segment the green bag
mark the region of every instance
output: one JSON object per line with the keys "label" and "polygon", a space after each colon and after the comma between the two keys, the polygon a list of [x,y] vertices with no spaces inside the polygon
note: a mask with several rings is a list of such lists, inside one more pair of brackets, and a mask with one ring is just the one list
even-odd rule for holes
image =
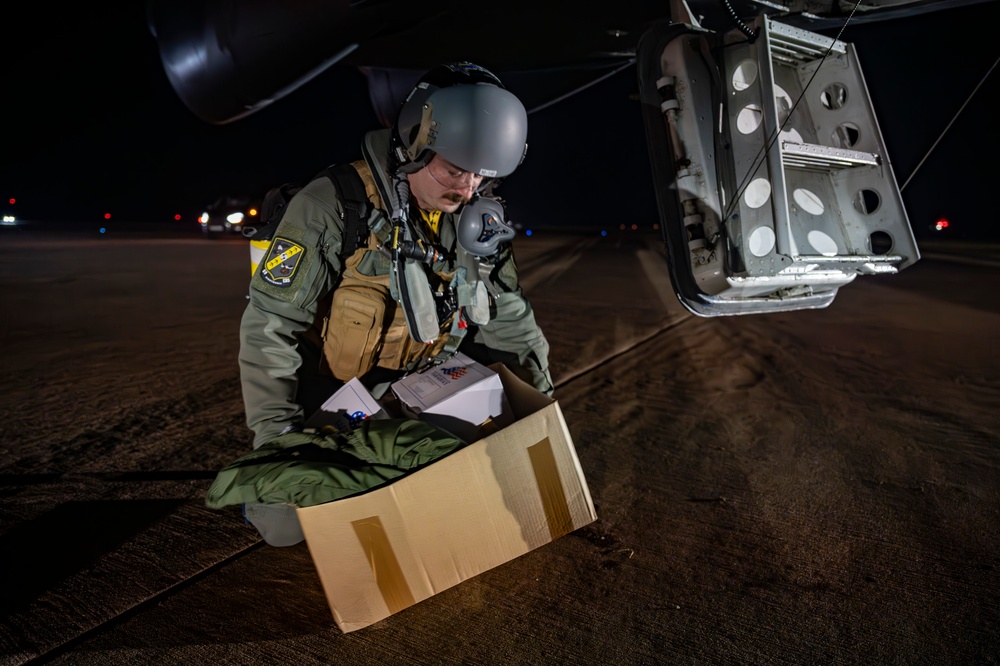
{"label": "green bag", "polygon": [[367,419],[349,433],[326,434],[298,432],[284,434],[241,457],[220,471],[207,492],[206,506],[214,508],[251,503],[288,504],[305,507],[336,500],[375,488],[433,461],[464,446],[460,439],[433,425],[414,419]]}

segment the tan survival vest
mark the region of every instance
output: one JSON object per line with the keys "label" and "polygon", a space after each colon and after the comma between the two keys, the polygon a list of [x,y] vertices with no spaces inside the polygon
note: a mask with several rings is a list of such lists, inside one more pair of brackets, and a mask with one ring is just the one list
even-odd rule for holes
{"label": "tan survival vest", "polygon": [[[388,265],[389,261],[376,233],[370,232],[367,244],[359,248],[345,260],[340,281],[333,292],[330,309],[322,324],[322,345],[324,361],[332,375],[343,381],[362,376],[376,366],[392,370],[413,369],[420,361],[438,355],[449,341],[454,314],[441,324],[441,333],[435,341],[426,344],[415,341],[410,336],[403,311],[390,295],[389,274],[367,276],[358,269],[369,253],[378,253],[368,265]],[[352,163],[362,177],[369,200],[378,208],[382,208],[382,202],[369,166],[363,159]],[[456,273],[438,272],[438,276],[445,286],[450,283]]]}

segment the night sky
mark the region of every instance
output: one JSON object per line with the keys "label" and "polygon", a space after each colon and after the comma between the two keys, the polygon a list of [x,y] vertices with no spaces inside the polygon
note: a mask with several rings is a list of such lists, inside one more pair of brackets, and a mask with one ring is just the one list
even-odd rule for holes
{"label": "night sky", "polygon": [[[115,12],[78,2],[56,10],[33,4],[18,21],[3,21],[3,139],[0,157],[0,209],[9,210],[8,199],[17,198],[14,211],[20,219],[103,224],[105,212],[115,220],[166,222],[178,214],[189,225],[207,202],[226,192],[260,195],[272,184],[305,178],[331,163],[358,159],[361,136],[379,125],[369,103],[363,75],[351,68],[336,66],[291,95],[246,118],[223,126],[206,124],[188,111],[170,88],[146,25],[143,3],[125,3]],[[527,225],[616,226],[620,223],[651,225],[657,216],[639,103],[629,97],[638,91],[633,67],[604,82],[529,117],[529,158],[502,186],[512,220]],[[855,44],[899,185],[903,185],[1000,55],[1000,41],[996,37],[1000,3],[992,2],[888,22],[849,25],[841,38]],[[1000,240],[1000,223],[989,195],[997,187],[999,142],[995,107],[1000,73],[994,70],[902,192],[917,240],[943,237],[929,229],[941,215],[950,219],[948,237],[972,240]]]}

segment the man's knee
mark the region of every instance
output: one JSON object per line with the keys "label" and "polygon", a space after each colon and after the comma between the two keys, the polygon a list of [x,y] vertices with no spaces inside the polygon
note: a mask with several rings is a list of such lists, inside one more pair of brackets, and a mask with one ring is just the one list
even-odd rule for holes
{"label": "man's knee", "polygon": [[243,509],[246,519],[254,526],[269,545],[282,547],[294,545],[304,540],[304,536],[296,514],[296,507],[286,504],[267,504],[249,503],[244,505]]}

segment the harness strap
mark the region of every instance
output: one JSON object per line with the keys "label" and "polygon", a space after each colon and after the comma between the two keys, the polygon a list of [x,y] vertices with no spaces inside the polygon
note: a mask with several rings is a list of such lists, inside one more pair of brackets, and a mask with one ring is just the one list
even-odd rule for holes
{"label": "harness strap", "polygon": [[340,255],[342,260],[354,253],[357,248],[365,244],[369,234],[368,215],[373,207],[362,177],[353,164],[338,164],[326,168],[316,177],[328,177],[337,188],[345,213],[345,227]]}

